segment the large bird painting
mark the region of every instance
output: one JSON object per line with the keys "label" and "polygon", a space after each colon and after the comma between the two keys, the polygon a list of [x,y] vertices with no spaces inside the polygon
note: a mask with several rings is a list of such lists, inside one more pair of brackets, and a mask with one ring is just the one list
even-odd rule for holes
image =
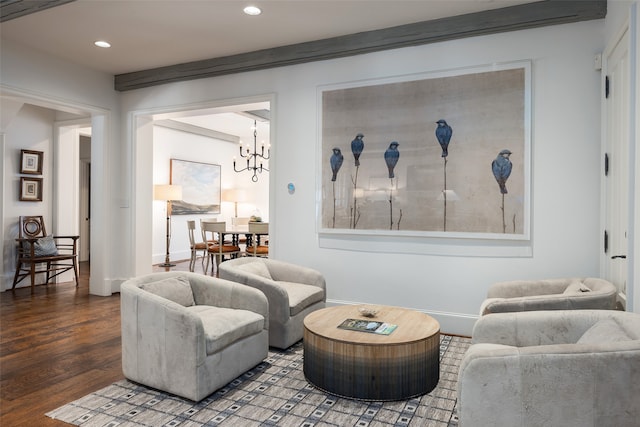
{"label": "large bird painting", "polygon": [[[387,79],[378,83],[370,81],[323,88],[321,99],[322,118],[320,143],[323,153],[353,153],[352,161],[329,161],[323,156],[322,176],[318,181],[322,204],[318,220],[321,229],[389,230],[390,207],[394,225],[392,231],[436,233],[440,236],[465,233],[480,237],[494,234],[496,239],[507,234],[524,236],[529,234],[530,95],[531,66],[528,60],[511,64]],[[362,139],[366,135],[366,149]]]}

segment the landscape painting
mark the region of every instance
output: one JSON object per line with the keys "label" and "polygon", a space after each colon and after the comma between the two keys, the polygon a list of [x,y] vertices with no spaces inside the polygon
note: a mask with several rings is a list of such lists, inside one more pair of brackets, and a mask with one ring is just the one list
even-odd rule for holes
{"label": "landscape painting", "polygon": [[172,215],[209,214],[219,214],[221,205],[221,166],[219,165],[196,162],[176,159],[171,159],[170,164],[171,184],[182,186],[182,191],[183,197],[181,201],[172,201]]}

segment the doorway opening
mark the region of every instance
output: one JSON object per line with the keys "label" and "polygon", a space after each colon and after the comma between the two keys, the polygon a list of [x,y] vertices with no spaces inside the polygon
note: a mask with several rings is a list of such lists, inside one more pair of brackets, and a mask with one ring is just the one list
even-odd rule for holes
{"label": "doorway opening", "polygon": [[[273,99],[262,97],[249,100],[216,102],[196,108],[191,107],[169,112],[146,112],[134,115],[136,128],[133,146],[135,153],[135,208],[135,275],[150,273],[153,265],[160,263],[165,259],[166,247],[166,204],[160,201],[154,201],[152,195],[154,185],[168,184],[172,182],[171,160],[219,166],[219,189],[215,195],[217,208],[205,213],[173,214],[170,219],[170,257],[172,262],[190,259],[190,250],[187,221],[213,218],[231,224],[234,217],[248,217],[258,214],[265,222],[269,221],[270,205],[270,185],[269,160],[263,161],[263,172],[258,174],[258,179],[254,181],[250,172],[236,172],[246,166],[246,161],[239,153],[250,145],[253,152],[254,131],[257,127],[257,144],[259,151],[264,143],[264,150],[273,156]],[[232,189],[240,189],[244,196],[243,200],[231,200],[226,197]]]}

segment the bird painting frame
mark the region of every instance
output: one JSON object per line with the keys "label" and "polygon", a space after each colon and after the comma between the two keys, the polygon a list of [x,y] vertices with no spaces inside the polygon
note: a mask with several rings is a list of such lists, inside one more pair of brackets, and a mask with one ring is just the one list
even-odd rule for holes
{"label": "bird painting frame", "polygon": [[531,60],[431,72],[322,86],[317,89],[321,121],[317,147],[319,174],[317,196],[319,205],[317,222],[320,235],[377,235],[489,240],[530,241],[531,213]]}

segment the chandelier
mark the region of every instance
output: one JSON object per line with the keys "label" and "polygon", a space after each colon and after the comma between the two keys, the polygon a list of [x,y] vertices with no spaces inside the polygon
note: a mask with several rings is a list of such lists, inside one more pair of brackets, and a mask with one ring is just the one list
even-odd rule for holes
{"label": "chandelier", "polygon": [[262,143],[260,153],[258,153],[257,146],[257,121],[254,119],[253,134],[254,138],[253,145],[253,152],[250,151],[250,147],[243,148],[242,141],[240,143],[239,149],[241,158],[246,158],[246,167],[237,170],[235,156],[233,161],[234,171],[239,173],[241,172],[248,171],[253,173],[251,179],[254,183],[258,181],[257,172],[262,173],[263,170],[268,172],[270,170],[263,166],[263,160],[268,160],[270,157],[270,150],[268,146],[266,156],[265,151],[264,143]]}

